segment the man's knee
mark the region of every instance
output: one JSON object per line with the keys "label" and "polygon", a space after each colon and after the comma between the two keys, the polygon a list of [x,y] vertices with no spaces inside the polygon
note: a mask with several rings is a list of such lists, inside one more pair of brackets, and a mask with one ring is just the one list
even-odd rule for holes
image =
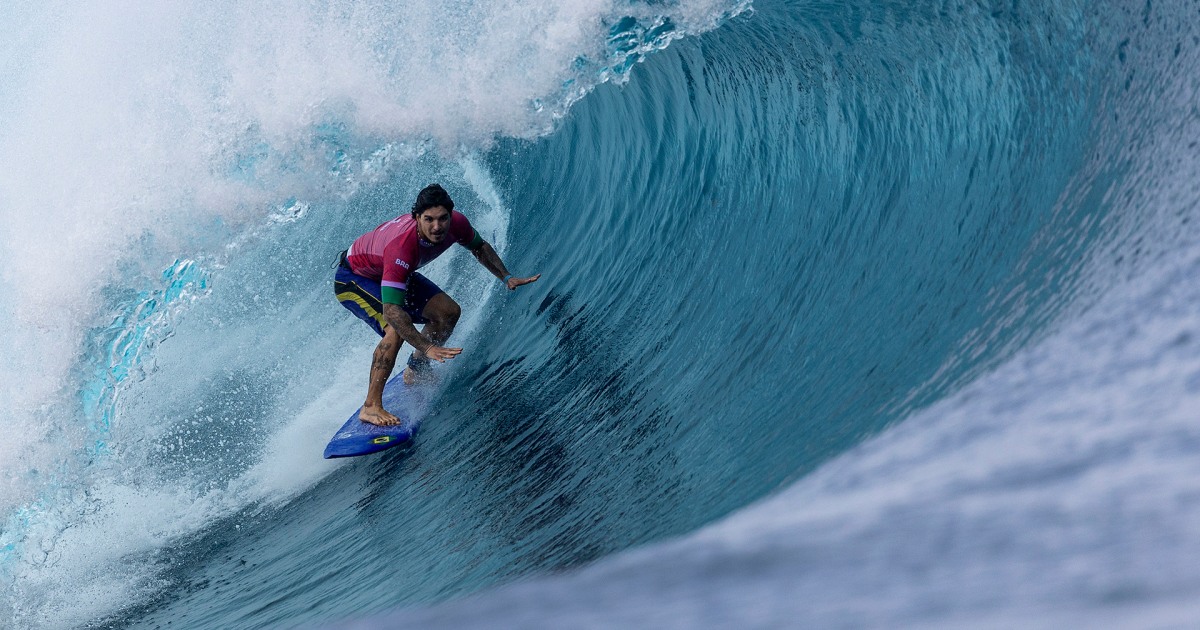
{"label": "man's knee", "polygon": [[458,303],[452,299],[448,298],[448,304],[446,305],[445,320],[452,325],[457,323],[461,315],[461,309]]}
{"label": "man's knee", "polygon": [[461,315],[461,309],[458,303],[451,298],[447,294],[443,293],[431,301],[429,311],[425,318],[447,325],[452,326],[456,324]]}

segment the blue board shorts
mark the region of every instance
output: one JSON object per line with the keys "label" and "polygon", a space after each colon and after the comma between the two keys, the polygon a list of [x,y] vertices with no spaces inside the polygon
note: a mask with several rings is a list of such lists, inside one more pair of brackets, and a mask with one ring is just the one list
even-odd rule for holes
{"label": "blue board shorts", "polygon": [[[347,263],[343,251],[336,271],[334,281],[334,292],[341,304],[369,325],[382,337],[386,323],[383,313],[380,282],[354,273]],[[434,283],[420,274],[414,272],[408,278],[403,309],[411,318],[414,324],[429,323],[423,316],[423,310],[432,298],[443,291]]]}

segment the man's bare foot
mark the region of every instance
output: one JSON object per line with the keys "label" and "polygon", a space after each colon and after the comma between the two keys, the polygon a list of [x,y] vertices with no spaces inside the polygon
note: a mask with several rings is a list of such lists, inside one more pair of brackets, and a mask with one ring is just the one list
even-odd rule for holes
{"label": "man's bare foot", "polygon": [[372,408],[364,407],[359,415],[361,421],[379,426],[393,426],[401,423],[400,419],[394,415],[378,407]]}

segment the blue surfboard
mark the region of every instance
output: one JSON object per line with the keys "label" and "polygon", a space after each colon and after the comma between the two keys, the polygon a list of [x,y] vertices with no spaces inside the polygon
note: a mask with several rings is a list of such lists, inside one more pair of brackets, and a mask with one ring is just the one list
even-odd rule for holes
{"label": "blue surfboard", "polygon": [[406,385],[403,381],[402,370],[386,383],[383,395],[384,408],[402,420],[399,425],[383,427],[363,422],[359,419],[360,407],[334,435],[324,450],[324,458],[353,457],[377,452],[410,442],[427,410],[431,389],[431,384]]}

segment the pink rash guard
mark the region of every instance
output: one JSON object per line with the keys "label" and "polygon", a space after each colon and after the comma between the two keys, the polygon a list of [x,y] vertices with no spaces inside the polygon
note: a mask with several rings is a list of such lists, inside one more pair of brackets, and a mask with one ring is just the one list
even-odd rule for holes
{"label": "pink rash guard", "polygon": [[452,210],[447,236],[441,243],[433,244],[420,236],[413,216],[407,214],[386,222],[355,240],[347,252],[347,261],[355,274],[380,281],[382,302],[403,305],[409,274],[435,259],[456,242],[473,250],[484,242],[464,215]]}

